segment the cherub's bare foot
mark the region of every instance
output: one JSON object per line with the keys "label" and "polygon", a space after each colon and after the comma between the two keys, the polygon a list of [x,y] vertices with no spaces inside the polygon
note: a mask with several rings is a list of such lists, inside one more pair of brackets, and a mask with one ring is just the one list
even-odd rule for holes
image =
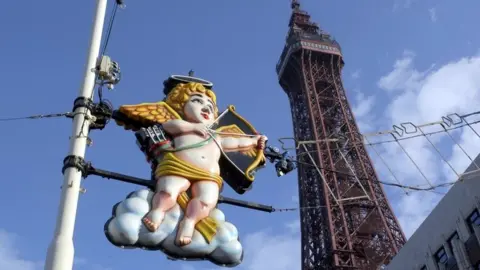
{"label": "cherub's bare foot", "polygon": [[179,247],[187,245],[191,243],[192,241],[192,237],[195,224],[195,221],[187,219],[185,219],[180,222],[177,232],[177,237],[175,243]]}
{"label": "cherub's bare foot", "polygon": [[184,246],[190,244],[192,242],[192,238],[187,236],[183,236],[179,238],[177,242],[178,246]]}
{"label": "cherub's bare foot", "polygon": [[154,223],[150,218],[146,217],[145,216],[142,220],[143,223],[147,229],[148,230],[151,232],[155,232],[158,229],[159,225],[159,224]]}

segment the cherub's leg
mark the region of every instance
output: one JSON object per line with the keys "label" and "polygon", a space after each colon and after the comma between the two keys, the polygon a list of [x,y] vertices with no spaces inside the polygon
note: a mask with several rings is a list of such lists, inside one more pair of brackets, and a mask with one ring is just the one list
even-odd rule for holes
{"label": "cherub's leg", "polygon": [[165,216],[165,213],[175,206],[178,195],[182,192],[187,190],[190,186],[190,182],[184,178],[176,176],[162,176],[157,181],[156,192],[152,199],[152,207],[149,213],[144,217],[142,221],[147,229],[152,232],[156,231],[163,220]]}
{"label": "cherub's leg", "polygon": [[179,227],[177,234],[176,244],[180,246],[187,245],[191,243],[196,223],[209,215],[211,210],[216,206],[219,194],[219,185],[212,181],[200,181],[194,183],[191,190],[193,198],[190,201],[187,207],[185,215]]}

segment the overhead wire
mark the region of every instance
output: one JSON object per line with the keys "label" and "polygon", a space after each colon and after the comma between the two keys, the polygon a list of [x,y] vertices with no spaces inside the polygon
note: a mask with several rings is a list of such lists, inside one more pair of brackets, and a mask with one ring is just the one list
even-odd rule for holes
{"label": "overhead wire", "polygon": [[[416,191],[426,191],[444,195],[446,193],[435,191],[439,188],[451,186],[460,181],[459,179],[454,181],[437,184],[428,184],[428,187],[423,187],[420,185],[415,186],[413,185],[405,185],[400,183],[400,182],[393,172],[392,170],[391,172],[397,180],[397,183],[387,182],[378,179],[374,180],[386,186],[398,187],[403,189],[406,195],[411,195],[407,190]],[[357,176],[349,173],[337,170],[334,170],[322,167],[315,164],[310,163],[297,160],[291,158],[292,162],[308,166],[317,167],[320,174],[320,170],[331,172],[339,174],[350,177],[355,177]],[[373,181],[373,179],[371,178],[357,177],[358,180]],[[317,152],[315,151],[309,151],[312,152]],[[336,198],[333,199],[337,200]]]}
{"label": "overhead wire", "polygon": [[[475,112],[469,113],[464,115],[452,114],[442,117],[443,122],[435,122],[419,125],[415,125],[409,121],[408,124],[413,126],[417,131],[419,127],[428,126],[434,124],[442,124],[442,130],[426,132],[414,135],[412,134],[417,132],[407,132],[405,127],[401,128],[396,125],[393,125],[394,129],[391,130],[359,134],[364,137],[367,142],[353,142],[347,147],[344,149],[349,149],[359,145],[372,146],[393,143],[397,143],[404,140],[408,140],[425,136],[429,136],[446,133],[450,136],[449,132],[455,130],[467,127],[480,138],[480,134],[473,128],[473,125],[480,124],[480,120],[469,122],[466,118],[476,115],[480,116],[480,110]],[[294,150],[299,148],[303,144],[317,143],[316,140],[296,141],[294,137],[286,137],[278,139],[282,146],[282,150]],[[377,137],[384,135],[389,135],[391,134],[397,134],[394,139],[387,140],[389,139],[372,142],[366,138]],[[283,141],[288,139],[295,140],[296,146],[294,147],[285,147],[286,142]],[[449,116],[454,115],[461,119],[460,122],[454,122]],[[331,138],[330,141],[334,142],[338,141],[338,139]],[[449,127],[445,127],[445,122],[449,121],[452,122],[446,125]],[[480,165],[475,164],[478,169],[480,169]],[[335,148],[329,148],[332,150],[339,150]],[[411,135],[411,136],[404,136],[405,134]],[[402,133],[395,129],[399,129]],[[402,126],[408,123],[403,123]]]}
{"label": "overhead wire", "polygon": [[[458,124],[454,126],[448,127],[442,124],[442,130],[438,131],[428,132],[421,130],[421,134],[411,136],[401,137],[399,138],[394,136],[394,140],[387,140],[379,142],[372,142],[367,138],[372,136],[372,135],[364,137],[367,142],[363,145],[372,146],[375,153],[381,157],[381,155],[378,150],[373,147],[376,145],[387,143],[398,143],[398,141],[416,138],[423,136],[429,136],[446,132],[455,145],[459,146],[463,153],[479,168],[480,168],[474,161],[458,143],[449,132],[449,131],[458,129],[463,127],[467,127],[475,133],[480,139],[480,134],[471,126],[480,123],[480,119],[479,121],[470,122],[464,121],[464,124]],[[422,191],[433,191],[438,188],[450,186],[456,183],[458,181],[448,182],[449,183],[434,184],[427,180],[429,186],[425,187],[408,185],[401,184],[399,180],[388,165],[385,159],[381,158],[382,161],[393,176],[396,181],[396,183],[382,181],[378,180],[381,184],[401,188],[405,190]],[[69,112],[60,113],[41,114],[19,117],[0,118],[0,122],[16,121],[23,120],[35,120],[49,118],[58,118],[63,117],[72,118],[75,113]],[[370,179],[362,178],[355,175],[351,175],[348,173],[319,167],[319,169],[333,172],[357,178],[360,180],[372,180]],[[308,163],[293,159],[294,162],[305,165],[316,166],[313,164],[308,164]],[[475,112],[465,115],[468,116],[480,114],[480,112]],[[429,139],[430,144],[435,147],[437,152],[439,151]],[[377,134],[385,134],[384,132],[380,132]],[[445,157],[441,156],[444,161],[445,161]],[[459,116],[464,118],[466,116]],[[301,156],[297,156],[298,159]],[[422,173],[425,178],[426,176]]]}
{"label": "overhead wire", "polygon": [[[404,185],[397,183],[388,182],[379,180],[376,180],[380,183],[384,185],[402,188],[403,189],[407,189],[417,191],[429,191],[434,190],[437,188],[445,187],[450,186],[454,184],[459,181],[454,181],[445,183],[437,184],[427,187]],[[352,177],[354,177],[354,175],[349,174],[349,173],[336,170],[333,170],[319,166],[318,166],[320,170],[322,170],[336,173],[341,174]],[[296,160],[292,160],[293,162],[304,165],[314,167],[315,165],[316,164],[311,164],[309,163]],[[361,180],[372,181],[372,179],[370,178],[360,178],[360,177],[357,179]]]}
{"label": "overhead wire", "polygon": [[[444,130],[428,132],[424,132],[423,134],[414,135],[405,137],[401,137],[396,139],[390,140],[382,140],[382,141],[362,143],[363,142],[354,143],[349,144],[351,145],[362,145],[371,146],[390,143],[395,143],[398,141],[407,140],[424,136],[428,136],[432,135],[439,134],[458,129],[465,127],[469,127],[480,139],[480,135],[471,125],[479,124],[480,120],[477,121],[469,122],[464,124],[460,124],[453,127],[445,128]],[[39,119],[44,118],[55,117],[57,116],[43,115],[30,115],[32,116],[18,117],[4,118],[0,118],[0,122],[3,121],[12,121],[28,119]],[[285,142],[279,140],[282,145],[282,150],[293,150],[297,147],[285,147]],[[363,134],[363,136],[372,137],[387,134],[382,132],[377,132],[378,135],[372,135],[375,133]],[[317,141],[302,141],[297,145],[313,143]],[[296,140],[293,138],[281,138],[284,139],[291,139]],[[474,113],[480,115],[480,111]],[[479,169],[480,167],[478,164],[477,166]],[[59,116],[65,116],[64,114]],[[351,147],[346,147],[347,149]],[[72,112],[68,112],[67,114]]]}
{"label": "overhead wire", "polygon": [[[480,120],[471,122],[457,125],[453,127],[445,128],[445,130],[434,131],[428,132],[424,132],[424,134],[419,134],[410,136],[402,137],[397,137],[396,139],[384,140],[373,142],[361,143],[363,142],[352,142],[348,148],[352,148],[356,146],[361,145],[371,146],[384,144],[395,143],[398,141],[408,140],[425,136],[429,136],[433,135],[446,133],[446,131],[451,131],[459,129],[466,127],[469,127],[469,129],[473,130],[476,135],[480,138],[480,135],[471,125],[480,124]],[[295,140],[294,138],[290,138],[286,137],[288,138],[283,138],[279,140],[282,145],[282,150],[295,150],[299,146],[303,144],[315,143],[316,141],[310,140],[312,141],[299,141],[298,146],[294,147],[284,147],[285,143],[287,143],[282,140],[289,139]],[[367,137],[377,137],[383,135],[390,134],[390,132],[386,133],[380,132],[376,132],[378,133],[361,134],[362,136]],[[330,139],[332,141],[338,141],[334,139]],[[331,148],[332,150],[336,150],[336,148]],[[480,115],[480,112],[477,113]]]}
{"label": "overhead wire", "polygon": [[20,117],[0,118],[0,122],[6,122],[24,120],[33,120],[49,118],[69,117],[72,117],[74,113],[70,112],[63,112],[65,113],[60,113],[42,114]]}
{"label": "overhead wire", "polygon": [[418,164],[416,163],[408,152],[403,145],[399,142],[397,136],[396,138],[395,134],[391,133],[391,134],[394,139],[396,143],[400,148],[404,154],[405,154],[412,164],[414,164],[414,165],[417,170],[428,184],[431,186],[429,187],[433,187],[433,185],[428,178],[420,168]]}
{"label": "overhead wire", "polygon": [[[371,147],[374,152],[379,158],[381,162],[382,162],[389,172],[390,174],[394,179],[397,183],[395,184],[402,186],[401,182],[393,171],[393,170],[388,164],[381,154],[380,153],[375,147],[374,145],[371,145]],[[402,188],[406,195],[408,195],[408,189],[403,187]],[[369,141],[368,137],[364,137],[364,138],[368,144],[369,142]]]}
{"label": "overhead wire", "polygon": [[[375,132],[377,133],[361,134],[365,141],[350,143],[350,147],[334,147],[330,150],[338,150],[341,155],[343,150],[352,149],[357,145],[371,146],[373,150],[387,168],[397,183],[392,183],[381,181],[378,182],[388,186],[401,187],[408,196],[408,190],[421,191],[428,191],[436,193],[445,194],[436,190],[436,189],[453,185],[460,180],[464,180],[466,173],[458,174],[440,151],[428,137],[435,134],[446,133],[452,141],[454,145],[458,147],[477,168],[476,171],[480,171],[480,168],[461,145],[454,139],[450,131],[458,129],[466,126],[480,138],[479,133],[471,126],[480,122],[480,121],[469,122],[467,118],[474,115],[480,115],[480,111],[476,111],[465,115],[453,114],[442,117],[442,121],[433,122],[421,125],[416,125],[410,122],[400,124],[400,127],[393,124],[393,130]],[[421,137],[424,136],[435,149],[441,158],[458,177],[458,181],[437,184],[433,184],[427,177],[418,164],[414,161],[412,157],[399,141]],[[405,185],[402,184],[386,161],[374,146],[386,143],[396,143],[407,157],[414,165],[428,184],[428,187]],[[297,150],[306,144],[318,143],[318,141],[298,141],[293,138],[289,139],[295,140],[296,147],[286,149],[284,140],[289,138],[280,138],[279,140],[284,150],[295,149]],[[385,140],[373,143],[368,138],[382,135],[389,135],[393,136],[394,140]],[[440,125],[442,130],[431,132],[424,132],[421,127],[431,126]],[[297,154],[297,160],[304,154],[311,154],[303,152]],[[342,140],[333,138],[327,141],[337,142]],[[314,159],[310,158],[313,164],[307,164],[312,166],[316,166]],[[407,129],[407,126],[413,127],[413,131]],[[332,171],[325,168],[321,168],[321,170]],[[404,137],[405,133],[411,136]],[[345,172],[334,172],[345,174]],[[411,135],[420,132],[421,134]],[[354,178],[355,175],[348,175]],[[307,151],[310,152],[319,152],[317,151]],[[365,180],[372,180],[370,179],[362,179]]]}
{"label": "overhead wire", "polygon": [[423,135],[428,142],[435,150],[439,156],[440,156],[444,163],[446,163],[449,167],[456,175],[457,177],[461,176],[459,174],[454,168],[452,164],[450,164],[446,158],[436,146],[429,137],[431,136],[426,136],[424,132],[421,127],[418,127],[418,131]]}
{"label": "overhead wire", "polygon": [[[297,207],[287,208],[274,208],[274,212],[287,212],[304,210],[311,209],[330,208],[336,205],[329,205],[331,206],[324,205],[321,205],[317,206],[306,206],[300,207],[302,206]],[[358,205],[358,202],[353,202],[355,203],[349,202],[345,203],[342,203],[342,206],[349,206]]]}
{"label": "overhead wire", "polygon": [[103,55],[106,53],[108,46],[114,23],[117,12],[119,5],[123,3],[123,1],[116,0],[114,3],[114,6],[112,7],[112,11],[110,15],[110,19],[106,31],[104,43],[101,51],[101,55]]}
{"label": "overhead wire", "polygon": [[[391,140],[384,140],[367,144],[368,145],[378,145],[382,144],[393,143],[397,141],[401,141],[420,137],[428,135],[432,135],[445,133],[445,130],[441,130],[439,131],[435,131],[429,132],[422,134],[414,135],[406,137],[403,137]],[[460,124],[456,126],[448,128],[446,128],[446,131],[450,131],[459,129],[465,127],[470,126],[472,129],[471,125],[478,124],[480,123],[480,120],[479,120],[464,124]],[[360,144],[362,143],[358,143],[356,144]]]}

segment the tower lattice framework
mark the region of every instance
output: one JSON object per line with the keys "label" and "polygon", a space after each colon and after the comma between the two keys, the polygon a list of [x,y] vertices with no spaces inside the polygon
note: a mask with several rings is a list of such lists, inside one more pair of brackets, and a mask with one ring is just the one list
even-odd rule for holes
{"label": "tower lattice framework", "polygon": [[299,144],[297,150],[298,168],[299,198],[302,209],[300,213],[301,223],[302,270],[341,269],[361,269],[374,270],[386,265],[404,244],[406,240],[379,181],[358,129],[343,87],[341,71],[344,64],[339,44],[310,20],[309,14],[300,9],[300,4],[293,0],[286,45],[277,65],[277,71],[280,83],[289,98],[296,141],[316,141],[316,143]]}

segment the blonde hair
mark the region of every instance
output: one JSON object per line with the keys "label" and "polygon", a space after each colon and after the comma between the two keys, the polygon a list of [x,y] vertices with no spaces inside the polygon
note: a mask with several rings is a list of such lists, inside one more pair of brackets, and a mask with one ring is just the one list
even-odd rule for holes
{"label": "blonde hair", "polygon": [[216,105],[216,95],[212,90],[205,88],[202,84],[198,83],[191,82],[189,83],[180,83],[174,87],[171,91],[167,96],[165,102],[177,112],[183,114],[183,109],[187,101],[189,100],[190,96],[196,93],[204,94],[211,99],[214,104],[214,112],[215,119],[218,115],[218,109]]}

